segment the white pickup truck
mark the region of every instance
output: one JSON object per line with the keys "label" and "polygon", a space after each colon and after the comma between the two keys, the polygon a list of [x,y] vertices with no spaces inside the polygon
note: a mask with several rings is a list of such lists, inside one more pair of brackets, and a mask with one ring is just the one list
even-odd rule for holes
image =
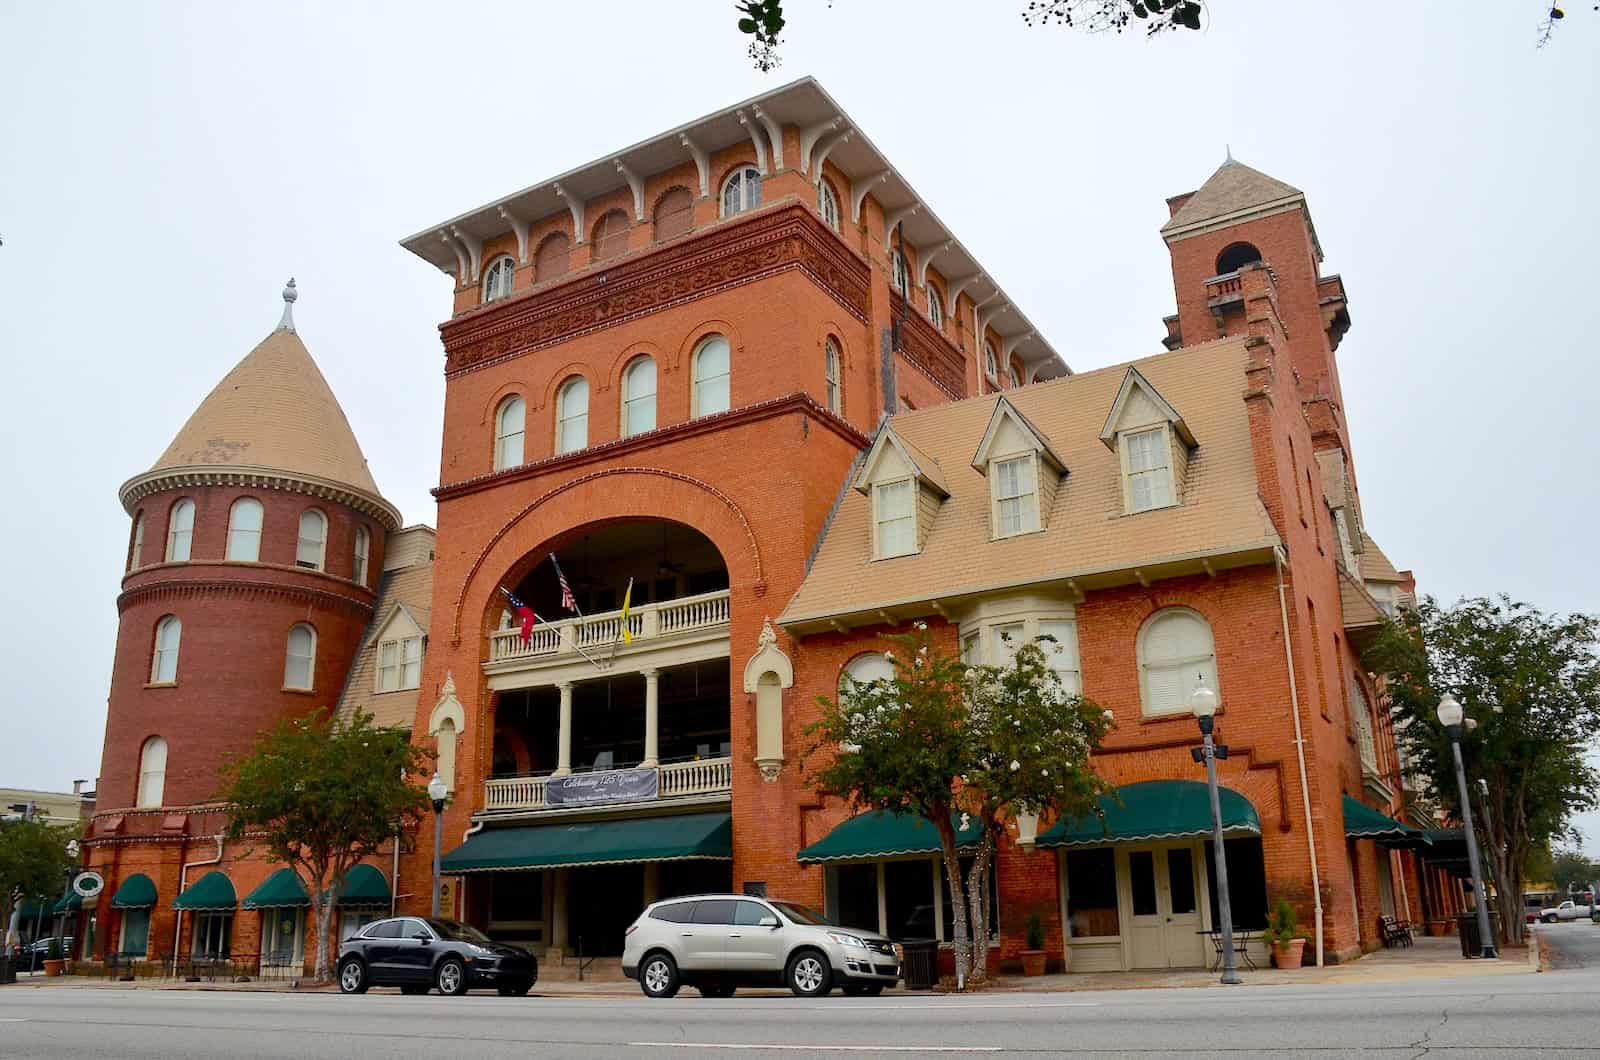
{"label": "white pickup truck", "polygon": [[1591,915],[1591,906],[1578,904],[1571,900],[1561,902],[1559,906],[1543,909],[1539,914],[1539,919],[1545,924],[1585,919],[1589,919]]}

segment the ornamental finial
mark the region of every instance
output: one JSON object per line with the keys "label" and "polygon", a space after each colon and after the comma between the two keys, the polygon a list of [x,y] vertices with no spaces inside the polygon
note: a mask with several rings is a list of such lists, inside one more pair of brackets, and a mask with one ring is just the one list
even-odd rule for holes
{"label": "ornamental finial", "polygon": [[284,330],[292,333],[296,331],[292,317],[292,310],[293,304],[298,297],[295,281],[291,276],[282,292],[282,297],[285,304],[282,316],[276,330]]}

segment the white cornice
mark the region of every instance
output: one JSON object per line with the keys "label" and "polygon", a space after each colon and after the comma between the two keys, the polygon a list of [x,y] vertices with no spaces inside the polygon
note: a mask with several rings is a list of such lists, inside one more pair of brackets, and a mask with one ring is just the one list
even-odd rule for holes
{"label": "white cornice", "polygon": [[247,465],[191,465],[153,470],[127,480],[119,489],[119,498],[125,510],[132,516],[139,501],[155,493],[173,489],[215,486],[227,486],[273,489],[316,497],[341,504],[375,518],[389,531],[399,530],[402,521],[399,511],[382,497],[349,485],[312,475]]}

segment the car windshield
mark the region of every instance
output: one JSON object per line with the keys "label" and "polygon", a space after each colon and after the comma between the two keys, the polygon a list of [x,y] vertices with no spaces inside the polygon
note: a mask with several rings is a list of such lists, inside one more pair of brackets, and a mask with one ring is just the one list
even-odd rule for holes
{"label": "car windshield", "polygon": [[821,913],[811,908],[783,901],[774,901],[769,903],[780,911],[789,919],[798,924],[822,926],[837,926]]}
{"label": "car windshield", "polygon": [[480,944],[488,944],[492,941],[479,930],[469,925],[454,921],[429,919],[426,922],[441,939],[470,942]]}

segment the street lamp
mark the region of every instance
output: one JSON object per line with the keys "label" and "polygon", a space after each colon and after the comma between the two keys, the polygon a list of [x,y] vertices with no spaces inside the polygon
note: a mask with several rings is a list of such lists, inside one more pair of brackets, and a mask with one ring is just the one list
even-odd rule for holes
{"label": "street lamp", "polygon": [[[79,843],[74,839],[68,841],[64,848],[70,862],[65,869],[64,902],[72,895],[72,884],[77,874],[76,868],[71,862],[75,862],[78,857],[80,849]],[[65,907],[57,923],[57,950],[65,958],[65,930],[67,914]]]}
{"label": "street lamp", "polygon": [[1451,694],[1447,693],[1441,699],[1436,709],[1437,718],[1449,736],[1453,753],[1465,834],[1477,908],[1477,918],[1480,937],[1480,957],[1495,959],[1498,955],[1492,932],[1463,759],[1460,744],[1465,717],[1464,708]]}
{"label": "street lamp", "polygon": [[1204,743],[1197,756],[1205,762],[1213,829],[1213,856],[1222,937],[1222,985],[1238,985],[1241,981],[1236,965],[1231,908],[1217,775],[1215,761],[1218,756],[1227,757],[1226,748],[1217,748],[1213,741],[1214,717],[1218,703],[1217,694],[1201,681],[1190,695],[1190,708],[1197,720]]}
{"label": "street lamp", "polygon": [[449,792],[446,784],[436,772],[429,781],[427,789],[435,815],[433,862],[432,869],[432,916],[436,918],[440,915],[441,882],[440,878],[441,844],[442,840],[441,817]]}

